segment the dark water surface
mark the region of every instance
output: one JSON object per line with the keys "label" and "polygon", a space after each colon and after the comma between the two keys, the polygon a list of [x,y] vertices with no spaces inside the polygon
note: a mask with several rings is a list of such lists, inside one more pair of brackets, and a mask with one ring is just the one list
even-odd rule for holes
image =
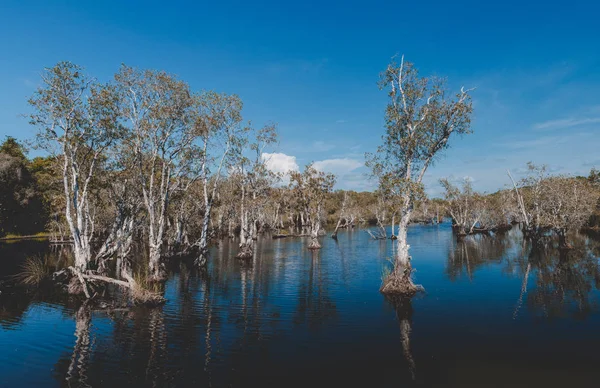
{"label": "dark water surface", "polygon": [[[409,233],[416,282],[422,284],[427,292],[408,301],[389,300],[379,293],[382,269],[393,254],[392,241],[372,241],[364,230],[340,231],[338,243],[325,236],[320,252],[307,251],[305,239],[258,240],[255,260],[246,265],[233,258],[237,243],[225,241],[213,250],[207,273],[201,274],[182,263],[172,270],[166,286],[166,305],[153,309],[141,307],[114,311],[87,310],[77,302],[38,291],[3,290],[0,296],[0,387],[84,386],[155,386],[234,386],[391,387],[416,386],[482,386],[531,387],[598,386],[600,356],[599,267],[600,243],[579,235],[573,251],[561,257],[557,250],[535,251],[523,243],[518,229],[502,237],[471,236],[464,242],[456,244],[449,225],[411,227]],[[0,280],[17,272],[24,256],[49,250],[45,243],[30,242],[0,245]]]}

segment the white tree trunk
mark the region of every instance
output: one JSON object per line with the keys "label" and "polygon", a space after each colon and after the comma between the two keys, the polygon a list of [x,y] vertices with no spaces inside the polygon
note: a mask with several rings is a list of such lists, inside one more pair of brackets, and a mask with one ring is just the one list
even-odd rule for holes
{"label": "white tree trunk", "polygon": [[205,213],[202,226],[201,235],[200,239],[198,243],[199,252],[199,256],[196,258],[195,262],[197,266],[202,267],[206,266],[207,262],[208,254],[208,238],[210,219],[211,203],[209,202],[205,209]]}
{"label": "white tree trunk", "polygon": [[396,262],[396,269],[403,271],[405,269],[410,267],[410,262],[409,249],[410,247],[407,242],[407,231],[410,220],[411,214],[411,210],[405,212],[401,218],[398,227],[397,243]]}
{"label": "white tree trunk", "polygon": [[320,214],[320,206],[317,212],[316,216],[312,221],[310,234],[311,240],[308,247],[310,249],[319,249],[322,247],[321,246],[318,240],[319,233],[321,225]]}
{"label": "white tree trunk", "polygon": [[161,265],[161,249],[160,245],[151,243],[149,251],[149,271],[150,277],[155,280],[159,280],[161,271],[162,270]]}
{"label": "white tree trunk", "polygon": [[394,267],[389,276],[385,279],[380,291],[387,294],[413,295],[421,288],[413,284],[411,275],[412,273],[411,259],[409,253],[410,246],[407,241],[407,236],[408,226],[410,222],[412,211],[409,197],[405,201],[405,206],[402,212],[398,227],[397,246],[394,263]]}

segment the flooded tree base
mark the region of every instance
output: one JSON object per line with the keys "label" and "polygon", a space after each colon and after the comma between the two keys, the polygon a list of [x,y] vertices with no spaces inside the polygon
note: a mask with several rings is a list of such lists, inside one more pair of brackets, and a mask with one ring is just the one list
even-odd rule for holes
{"label": "flooded tree base", "polygon": [[412,269],[409,267],[402,270],[394,270],[384,279],[383,284],[380,289],[380,292],[386,295],[405,296],[413,296],[417,293],[425,289],[420,285],[415,285],[412,280],[411,275]]}
{"label": "flooded tree base", "polygon": [[167,276],[166,272],[162,272],[148,276],[148,282],[153,283],[162,283],[166,281],[167,280]]}
{"label": "flooded tree base", "polygon": [[253,248],[251,243],[249,244],[242,244],[239,251],[235,257],[238,259],[246,260],[254,258],[253,257]]}
{"label": "flooded tree base", "polygon": [[194,261],[195,266],[199,268],[206,268],[208,259],[207,256],[207,254],[200,253],[196,258]]}
{"label": "flooded tree base", "polygon": [[150,267],[148,271],[148,279],[147,277],[148,282],[153,283],[161,283],[166,281],[168,277],[168,275],[166,269],[165,264],[161,259],[161,263],[155,264],[154,268]]}
{"label": "flooded tree base", "polygon": [[160,293],[147,288],[139,284],[128,274],[122,274],[125,280],[121,280],[105,276],[92,273],[88,271],[77,274],[75,270],[61,270],[53,274],[52,278],[55,284],[64,284],[66,292],[70,295],[78,295],[85,296],[86,301],[90,302],[95,299],[97,295],[105,293],[106,285],[111,284],[115,285],[125,291],[127,296],[133,304],[137,305],[156,306],[164,304],[166,300]]}
{"label": "flooded tree base", "polygon": [[308,247],[308,249],[315,250],[321,249],[321,246],[319,242],[316,238],[313,238],[309,244]]}

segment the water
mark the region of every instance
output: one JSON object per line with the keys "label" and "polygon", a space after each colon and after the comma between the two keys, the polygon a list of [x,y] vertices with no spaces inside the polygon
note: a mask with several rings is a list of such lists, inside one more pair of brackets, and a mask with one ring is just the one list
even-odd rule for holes
{"label": "water", "polygon": [[[0,296],[0,387],[54,386],[197,386],[347,386],[389,387],[408,386],[546,386],[596,386],[600,344],[600,315],[598,310],[600,275],[600,243],[582,236],[577,238],[574,251],[564,258],[554,250],[538,253],[523,244],[518,229],[498,238],[478,236],[456,244],[449,225],[411,227],[409,233],[416,282],[425,286],[427,292],[408,301],[388,300],[378,292],[382,271],[394,249],[390,241],[372,241],[364,230],[341,231],[337,242],[325,236],[320,252],[307,251],[305,239],[259,239],[254,263],[244,265],[234,258],[236,243],[225,241],[213,249],[208,272],[201,274],[180,262],[172,269],[166,287],[167,304],[159,308],[137,308],[113,311],[87,310],[78,302],[43,292],[6,288]],[[0,246],[0,279],[5,281],[17,270],[24,256],[48,250],[47,244],[27,242]]]}

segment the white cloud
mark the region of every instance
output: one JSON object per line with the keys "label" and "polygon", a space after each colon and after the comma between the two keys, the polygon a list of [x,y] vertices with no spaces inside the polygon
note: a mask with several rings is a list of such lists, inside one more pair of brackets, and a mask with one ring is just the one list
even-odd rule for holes
{"label": "white cloud", "polygon": [[296,157],[292,156],[282,153],[263,153],[262,158],[265,162],[268,169],[274,172],[282,173],[286,173],[290,171],[298,171],[299,167],[296,161]]}
{"label": "white cloud", "polygon": [[536,130],[550,130],[562,128],[567,128],[589,124],[593,124],[600,123],[600,116],[595,118],[582,118],[584,119],[571,118],[552,120],[540,123],[534,124],[533,129]]}
{"label": "white cloud", "polygon": [[342,158],[338,159],[328,159],[320,161],[314,162],[314,168],[320,171],[332,173],[340,177],[353,171],[362,166],[364,166],[362,162],[353,159],[347,158]]}

